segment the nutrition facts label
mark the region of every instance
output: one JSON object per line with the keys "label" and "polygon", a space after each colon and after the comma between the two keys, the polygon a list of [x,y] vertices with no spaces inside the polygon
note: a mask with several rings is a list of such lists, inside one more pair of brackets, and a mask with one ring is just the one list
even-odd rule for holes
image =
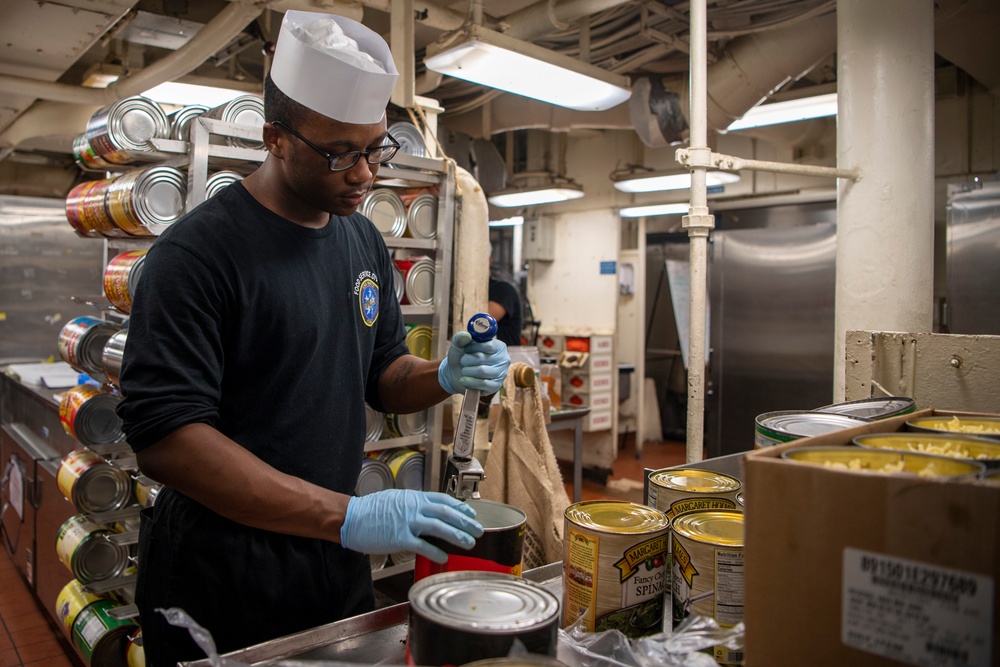
{"label": "nutrition facts label", "polygon": [[921,666],[989,665],[993,649],[994,610],[992,606],[995,582],[990,577],[916,561],[846,547],[843,560],[842,621],[841,636],[843,644],[909,664]]}
{"label": "nutrition facts label", "polygon": [[735,625],[743,620],[744,593],[743,552],[739,551],[716,550],[716,609],[715,618],[720,625],[727,626]]}

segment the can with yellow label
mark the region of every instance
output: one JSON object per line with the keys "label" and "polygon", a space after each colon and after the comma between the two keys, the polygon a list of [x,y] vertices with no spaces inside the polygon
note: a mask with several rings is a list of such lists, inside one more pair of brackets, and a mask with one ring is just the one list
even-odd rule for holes
{"label": "can with yellow label", "polygon": [[596,500],[577,503],[568,507],[564,516],[563,628],[582,618],[585,631],[618,630],[631,638],[662,632],[664,624],[664,601],[668,586],[669,569],[667,564],[670,521],[663,512],[640,504],[623,501]]}

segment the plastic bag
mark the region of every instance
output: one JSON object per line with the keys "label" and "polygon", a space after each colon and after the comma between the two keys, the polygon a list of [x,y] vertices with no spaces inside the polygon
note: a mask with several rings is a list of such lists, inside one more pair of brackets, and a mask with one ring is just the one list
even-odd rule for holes
{"label": "plastic bag", "polygon": [[210,632],[196,622],[183,610],[179,608],[156,608],[156,611],[164,615],[168,623],[174,626],[186,628],[197,645],[205,652],[212,667],[248,667],[244,663],[218,655],[214,640]]}
{"label": "plastic bag", "polygon": [[700,651],[719,645],[735,650],[743,650],[744,624],[740,623],[730,628],[721,628],[714,619],[698,616],[691,616],[669,634],[661,633],[632,640],[616,629],[593,633],[585,632],[581,619],[565,629],[559,630],[560,640],[559,659],[573,667],[659,667],[666,666],[689,667],[718,667],[712,655]]}

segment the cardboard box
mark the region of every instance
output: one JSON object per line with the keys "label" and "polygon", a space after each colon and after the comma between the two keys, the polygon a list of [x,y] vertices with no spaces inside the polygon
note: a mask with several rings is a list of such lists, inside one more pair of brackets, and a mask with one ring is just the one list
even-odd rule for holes
{"label": "cardboard box", "polygon": [[745,584],[746,666],[790,665],[1000,665],[1000,486],[979,480],[953,481],[837,470],[780,459],[781,452],[798,447],[847,445],[857,434],[903,430],[906,419],[935,412],[928,410],[750,453],[744,457],[745,519]]}

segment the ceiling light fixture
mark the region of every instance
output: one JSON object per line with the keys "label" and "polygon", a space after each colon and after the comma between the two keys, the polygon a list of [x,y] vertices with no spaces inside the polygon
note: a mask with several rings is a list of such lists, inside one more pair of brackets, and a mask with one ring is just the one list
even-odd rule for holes
{"label": "ceiling light fixture", "polygon": [[585,195],[582,187],[571,180],[555,180],[551,182],[538,185],[512,188],[498,192],[488,196],[489,203],[495,206],[505,208],[530,206],[567,201],[581,198]]}
{"label": "ceiling light fixture", "polygon": [[675,204],[662,204],[641,206],[627,207],[620,209],[619,213],[620,217],[626,218],[647,217],[674,214],[687,214],[689,209],[689,203],[677,203]]}
{"label": "ceiling light fixture", "polygon": [[[611,179],[615,188],[620,191],[628,193],[638,193],[690,189],[691,185],[691,172],[666,172],[650,171],[644,172],[633,169],[626,171],[611,173]],[[714,187],[734,183],[740,180],[739,174],[719,171],[711,171],[706,173],[706,182],[708,187]]]}
{"label": "ceiling light fixture", "polygon": [[98,88],[106,88],[111,84],[119,80],[124,74],[124,67],[116,64],[100,62],[93,65],[85,72],[82,83],[83,87]]}
{"label": "ceiling light fixture", "polygon": [[141,95],[162,104],[170,104],[182,106],[191,105],[204,105],[212,108],[221,105],[247,93],[241,90],[176,82],[166,82],[148,90]]}
{"label": "ceiling light fixture", "polygon": [[524,220],[523,216],[513,216],[507,218],[489,221],[488,226],[492,228],[495,227],[504,227],[521,226],[524,224]]}
{"label": "ceiling light fixture", "polygon": [[488,29],[476,24],[469,24],[451,35],[447,41],[429,44],[424,62],[428,69],[485,86],[502,90],[574,110],[597,111],[609,109],[627,100],[631,94],[628,78],[538,46]]}
{"label": "ceiling light fixture", "polygon": [[737,130],[798,121],[807,119],[837,115],[838,104],[836,92],[817,96],[780,102],[761,104],[752,108],[741,118],[733,122],[726,128],[726,132]]}

